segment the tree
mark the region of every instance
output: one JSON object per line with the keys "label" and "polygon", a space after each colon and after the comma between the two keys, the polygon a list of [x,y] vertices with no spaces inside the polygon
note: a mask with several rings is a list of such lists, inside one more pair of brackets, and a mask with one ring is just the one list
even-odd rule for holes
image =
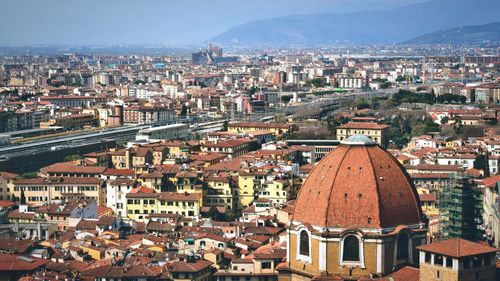
{"label": "tree", "polygon": [[37,172],[29,172],[21,174],[19,178],[22,179],[28,179],[35,178],[39,175],[38,174]]}
{"label": "tree", "polygon": [[326,84],[326,80],[322,78],[316,78],[314,79],[308,80],[306,83],[307,86],[313,86],[318,88],[319,87],[324,87]]}
{"label": "tree", "polygon": [[412,131],[411,132],[412,136],[418,136],[427,134],[431,132],[439,132],[441,131],[439,125],[434,122],[429,117],[425,117],[427,118],[422,122],[423,121],[418,122],[412,127]]}
{"label": "tree", "polygon": [[24,191],[24,189],[21,189],[20,198],[20,203],[21,205],[25,205],[26,203],[26,199]]}
{"label": "tree", "polygon": [[352,105],[358,109],[362,109],[369,108],[370,106],[369,102],[364,98],[362,97],[357,97],[354,102],[354,105]]}
{"label": "tree", "polygon": [[406,77],[401,75],[400,75],[396,78],[396,82],[401,82],[406,81]]}
{"label": "tree", "polygon": [[485,177],[489,177],[490,176],[489,167],[489,161],[488,154],[478,154],[474,162],[473,167],[476,169],[482,170],[484,171],[484,175]]}
{"label": "tree", "polygon": [[334,133],[336,132],[336,127],[339,126],[340,126],[348,122],[349,120],[350,119],[344,116],[338,117],[333,116],[335,115],[331,115],[327,117],[327,125],[329,130]]}
{"label": "tree", "polygon": [[441,122],[439,123],[443,124],[447,124],[449,120],[450,119],[446,116],[444,116],[441,120]]}
{"label": "tree", "polygon": [[208,215],[212,220],[217,221],[229,221],[229,216],[225,213],[220,213],[216,207],[214,206],[212,206],[209,211],[208,214]]}
{"label": "tree", "polygon": [[422,103],[433,104],[436,102],[436,98],[434,94],[432,92],[430,93],[416,93],[408,90],[402,89],[399,90],[399,91],[392,96],[392,100],[395,104],[408,103]]}
{"label": "tree", "polygon": [[63,161],[66,162],[74,161],[82,159],[82,157],[80,155],[76,154],[74,155],[69,155],[65,157],[64,157]]}
{"label": "tree", "polygon": [[344,99],[346,100],[342,100],[340,104],[340,108],[351,108],[353,106],[354,102],[353,100],[349,99]]}
{"label": "tree", "polygon": [[457,103],[464,104],[466,101],[466,97],[462,95],[459,95],[447,93],[439,96],[436,99],[438,103]]}
{"label": "tree", "polygon": [[188,107],[185,105],[187,104],[183,104],[180,114],[180,116],[186,116],[188,112]]}
{"label": "tree", "polygon": [[258,92],[258,88],[254,86],[252,87],[247,91],[247,95],[250,96],[251,96]]}

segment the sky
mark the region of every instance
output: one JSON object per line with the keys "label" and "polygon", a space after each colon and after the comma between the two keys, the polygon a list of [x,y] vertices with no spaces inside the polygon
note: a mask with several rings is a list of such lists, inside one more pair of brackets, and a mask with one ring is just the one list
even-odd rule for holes
{"label": "sky", "polygon": [[373,10],[387,10],[410,4],[422,2],[427,0],[250,0],[82,0],[0,0],[0,46],[48,44],[53,45],[104,45],[127,44],[160,44],[164,45],[183,44],[201,44],[232,27],[249,21],[295,14],[326,13],[337,13]]}

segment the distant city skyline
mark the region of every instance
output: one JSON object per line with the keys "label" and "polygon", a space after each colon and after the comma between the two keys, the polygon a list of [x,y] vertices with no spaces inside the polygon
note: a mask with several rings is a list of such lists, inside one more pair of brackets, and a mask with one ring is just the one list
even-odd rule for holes
{"label": "distant city skyline", "polygon": [[99,1],[91,0],[81,2],[61,0],[44,1],[36,0],[0,0],[1,11],[0,25],[4,27],[0,32],[0,46],[45,44],[64,45],[80,45],[145,44],[200,44],[236,25],[250,21],[295,14],[324,13],[338,13],[377,10],[385,10],[426,1],[424,0],[312,0],[308,1],[290,0],[275,0],[271,1],[257,0],[250,2],[223,0],[208,1],[190,0],[176,0],[166,1],[148,0],[144,1],[118,0]]}

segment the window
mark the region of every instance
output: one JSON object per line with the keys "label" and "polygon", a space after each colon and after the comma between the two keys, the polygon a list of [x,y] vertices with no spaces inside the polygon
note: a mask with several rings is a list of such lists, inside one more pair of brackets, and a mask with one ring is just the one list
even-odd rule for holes
{"label": "window", "polygon": [[427,252],[425,254],[425,261],[426,263],[430,263],[431,261],[431,254]]}
{"label": "window", "polygon": [[397,259],[399,260],[403,260],[408,259],[409,254],[408,252],[409,238],[407,234],[406,233],[402,233],[398,236],[397,243]]}
{"label": "window", "polygon": [[446,267],[451,268],[452,268],[453,264],[453,259],[450,257],[446,257]]}
{"label": "window", "polygon": [[360,261],[359,244],[359,240],[356,236],[350,235],[344,239],[343,244],[343,261],[353,261],[357,262]]}
{"label": "window", "polygon": [[466,269],[470,268],[470,261],[469,257],[465,257],[462,262],[463,264],[463,268]]}
{"label": "window", "polygon": [[487,255],[485,256],[484,257],[484,265],[487,266],[491,265],[492,257],[493,256]]}
{"label": "window", "polygon": [[300,232],[300,239],[299,254],[305,256],[309,256],[309,236],[307,232],[307,231],[304,230]]}
{"label": "window", "polygon": [[271,269],[271,262],[262,262],[262,269]]}
{"label": "window", "polygon": [[434,262],[435,265],[443,265],[443,256],[441,255],[435,255]]}

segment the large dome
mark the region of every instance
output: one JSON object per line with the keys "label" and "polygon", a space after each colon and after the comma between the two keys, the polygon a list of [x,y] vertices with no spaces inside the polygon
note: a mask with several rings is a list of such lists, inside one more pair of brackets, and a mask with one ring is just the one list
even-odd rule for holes
{"label": "large dome", "polygon": [[292,219],[295,221],[321,227],[358,228],[383,228],[418,224],[422,222],[422,212],[417,193],[406,171],[394,157],[366,137],[357,135],[347,139],[337,148],[320,161],[312,171],[304,183],[298,194]]}

